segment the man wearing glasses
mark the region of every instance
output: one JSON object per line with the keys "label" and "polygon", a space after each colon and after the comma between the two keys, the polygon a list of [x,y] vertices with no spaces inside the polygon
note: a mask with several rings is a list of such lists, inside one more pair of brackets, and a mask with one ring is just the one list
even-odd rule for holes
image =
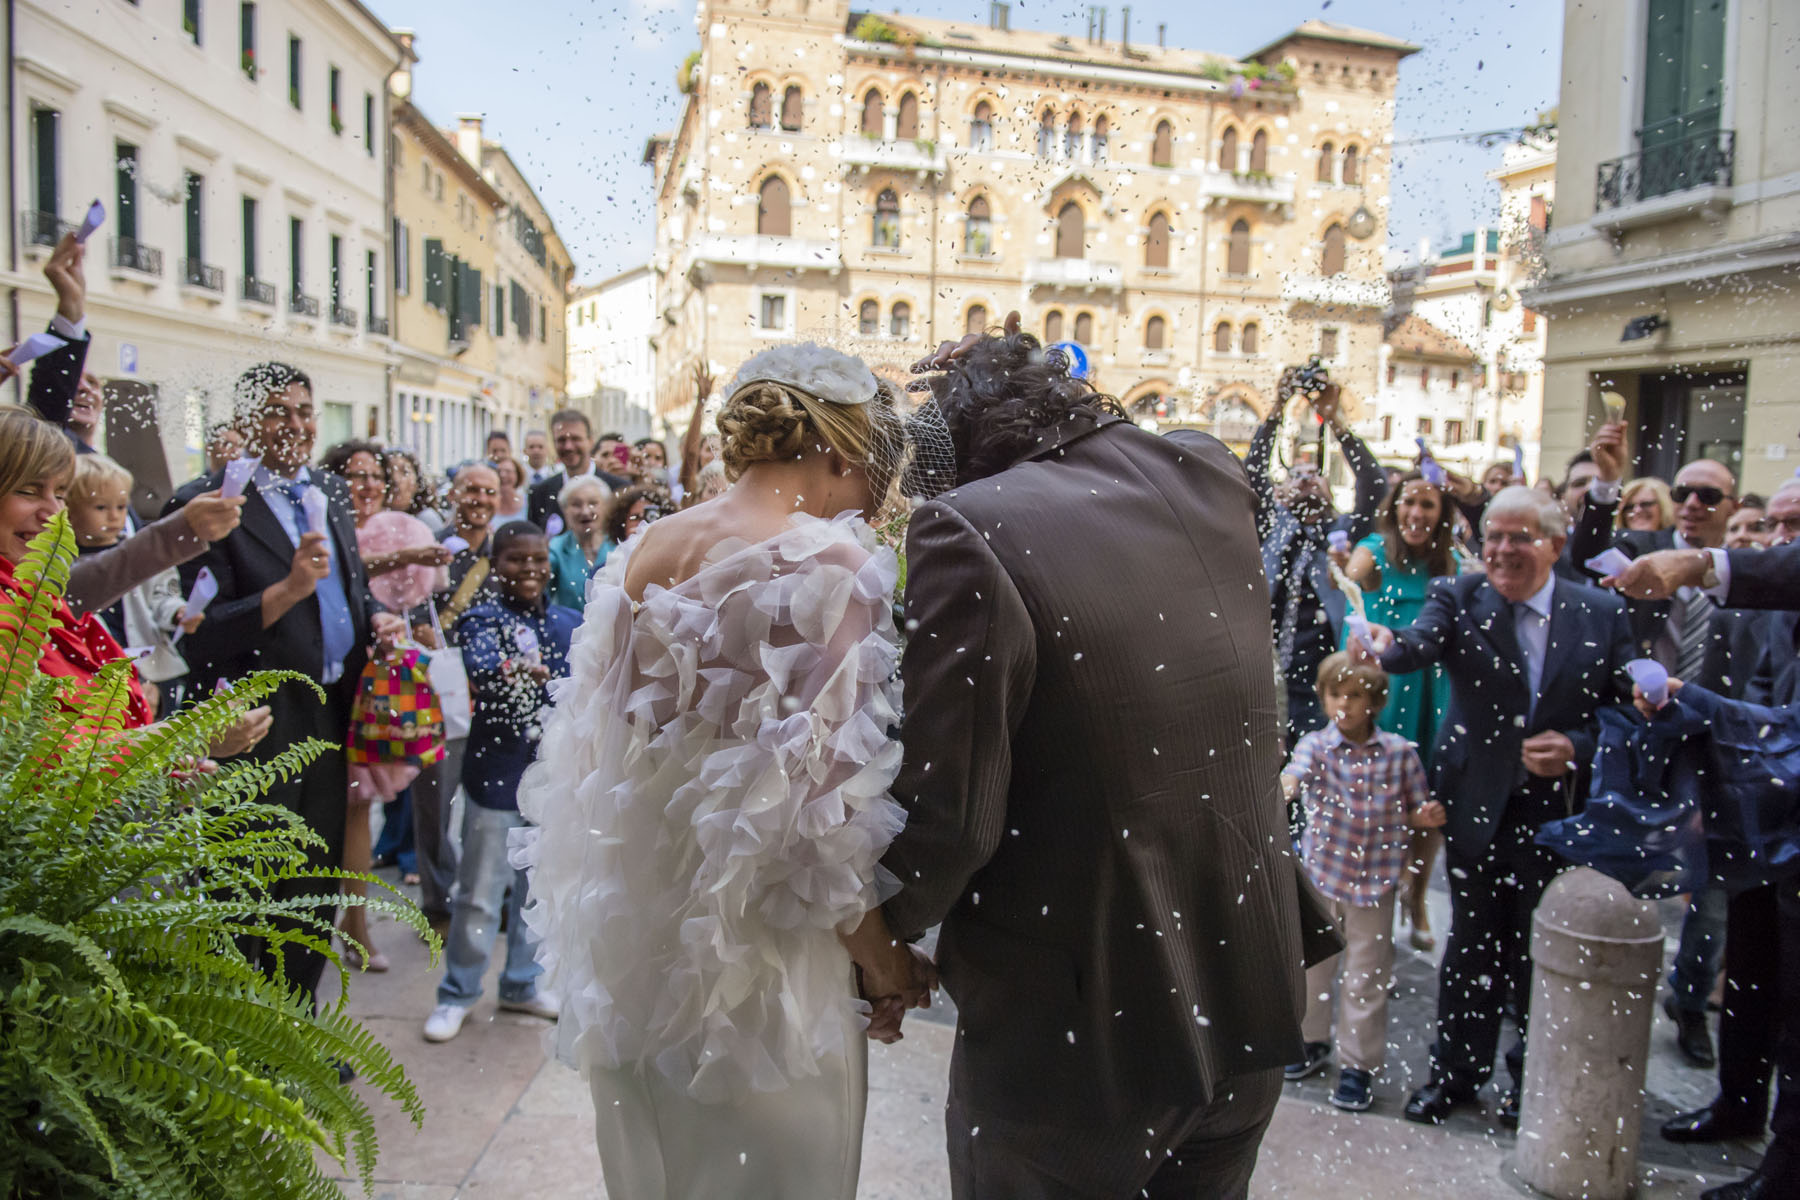
{"label": "man wearing glasses", "polygon": [[[1725,546],[1731,520],[1739,511],[1735,476],[1722,462],[1699,458],[1681,467],[1669,492],[1676,507],[1674,528],[1651,531],[1629,530],[1615,533],[1612,525],[1629,456],[1624,421],[1603,424],[1589,446],[1598,472],[1571,540],[1571,560],[1580,565],[1612,545],[1631,558],[1662,550],[1710,550]],[[1696,682],[1720,695],[1740,700],[1754,669],[1759,648],[1755,620],[1749,613],[1718,608],[1699,588],[1685,588],[1668,600],[1627,599],[1627,616],[1639,655],[1659,661],[1673,677]],[[1663,1008],[1676,1025],[1678,1047],[1693,1065],[1710,1069],[1716,1062],[1706,1009],[1725,951],[1728,897],[1717,888],[1693,895]]]}

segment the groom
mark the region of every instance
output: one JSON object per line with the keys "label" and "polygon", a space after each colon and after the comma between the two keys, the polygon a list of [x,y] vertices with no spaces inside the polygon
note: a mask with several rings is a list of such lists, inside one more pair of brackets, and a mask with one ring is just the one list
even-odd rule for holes
{"label": "groom", "polygon": [[1275,722],[1269,622],[1249,484],[1237,459],[1213,437],[1187,431],[1160,438],[1139,429],[1019,330],[1013,313],[1002,336],[973,337],[919,365],[955,441],[958,486],[914,512],[907,537],[904,768],[893,789],[909,819],[883,860],[904,886],[884,907],[895,934],[910,940],[941,922],[938,968],[960,1012],[946,1117],[955,1197],[1243,1196],[1281,1087],[1281,1065],[1299,1057],[1303,978],[1300,892],[1277,783],[1283,741]]}

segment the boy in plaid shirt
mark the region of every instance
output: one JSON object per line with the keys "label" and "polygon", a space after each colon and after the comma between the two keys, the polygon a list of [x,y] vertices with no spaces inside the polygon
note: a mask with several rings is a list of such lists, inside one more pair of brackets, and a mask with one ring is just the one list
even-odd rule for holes
{"label": "boy in plaid shirt", "polygon": [[1372,1079],[1385,1057],[1388,989],[1393,968],[1396,889],[1407,866],[1411,830],[1440,827],[1447,819],[1443,805],[1430,799],[1424,769],[1414,746],[1403,737],[1376,728],[1375,719],[1387,700],[1388,677],[1375,666],[1354,666],[1345,652],[1327,656],[1318,671],[1317,690],[1332,724],[1302,736],[1281,776],[1285,794],[1300,797],[1307,817],[1300,850],[1309,875],[1323,895],[1347,942],[1345,951],[1307,971],[1308,1004],[1303,1023],[1306,1059],[1285,1069],[1286,1079],[1301,1079],[1323,1069],[1331,1052],[1332,992],[1341,969],[1341,1008],[1336,1030],[1341,1072],[1331,1103],[1358,1112],[1370,1108]]}

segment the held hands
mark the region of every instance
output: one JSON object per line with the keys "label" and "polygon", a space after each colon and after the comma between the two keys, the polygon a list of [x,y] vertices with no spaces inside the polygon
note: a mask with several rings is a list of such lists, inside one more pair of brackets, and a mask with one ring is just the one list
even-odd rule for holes
{"label": "held hands", "polygon": [[239,526],[245,498],[241,496],[226,498],[216,489],[197,496],[182,506],[182,511],[192,532],[204,541],[217,542]]}
{"label": "held hands", "polygon": [[872,1039],[889,1044],[902,1039],[901,1025],[905,1012],[911,1008],[928,1008],[931,1002],[930,991],[939,985],[935,964],[922,950],[893,939],[873,954],[865,954],[857,961],[862,996],[871,1002],[873,1009],[867,1035]]}
{"label": "held hands", "polygon": [[1567,774],[1573,767],[1574,748],[1571,740],[1559,731],[1547,730],[1526,738],[1522,744],[1522,760],[1529,773],[1540,778],[1559,778]]}

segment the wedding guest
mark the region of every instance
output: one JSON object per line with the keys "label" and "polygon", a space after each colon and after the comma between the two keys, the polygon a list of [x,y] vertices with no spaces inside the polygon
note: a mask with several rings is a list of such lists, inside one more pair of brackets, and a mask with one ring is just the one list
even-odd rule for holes
{"label": "wedding guest", "polygon": [[205,450],[206,469],[209,473],[222,471],[226,464],[239,458],[243,454],[244,439],[242,433],[228,422],[220,422],[213,425],[208,432]]}
{"label": "wedding guest", "polygon": [[611,493],[597,477],[577,478],[566,486],[558,501],[568,527],[549,541],[552,576],[552,602],[580,612],[584,607],[587,580],[604,561],[606,534],[605,518],[611,503]]}
{"label": "wedding guest", "polygon": [[1409,846],[1413,832],[1441,827],[1446,819],[1443,805],[1431,799],[1423,766],[1411,741],[1374,724],[1388,697],[1388,679],[1377,667],[1353,665],[1341,650],[1322,662],[1318,679],[1319,696],[1332,724],[1302,736],[1281,776],[1285,794],[1302,802],[1307,816],[1301,851],[1310,878],[1320,891],[1347,945],[1342,954],[1308,968],[1304,1058],[1283,1070],[1287,1080],[1303,1079],[1324,1068],[1332,1051],[1333,991],[1338,992],[1335,1044],[1341,1072],[1330,1102],[1343,1110],[1362,1111],[1371,1107],[1373,1079],[1385,1063],[1388,994],[1394,959],[1393,929],[1398,887],[1407,874]]}
{"label": "wedding guest", "polygon": [[604,525],[605,537],[600,549],[598,567],[604,564],[609,553],[636,535],[643,526],[670,511],[672,504],[666,492],[656,486],[640,484],[629,487],[615,494],[609,507]]}
{"label": "wedding guest", "polygon": [[694,367],[692,373],[695,395],[694,405],[680,448],[680,458],[675,497],[684,508],[700,501],[696,497],[699,472],[712,462],[717,460],[717,438],[708,435],[704,419],[705,408],[712,392],[714,382],[703,361]]}
{"label": "wedding guest", "polygon": [[722,462],[716,460],[706,464],[697,474],[694,492],[690,492],[686,503],[688,507],[717,498],[725,493],[730,484]]}
{"label": "wedding guest", "polygon": [[415,455],[410,450],[391,446],[384,453],[388,464],[390,487],[388,504],[390,508],[417,517],[436,534],[446,526],[445,518],[436,509]]}
{"label": "wedding guest", "polygon": [[[1332,557],[1364,594],[1367,620],[1394,628],[1410,625],[1422,613],[1432,582],[1457,575],[1463,563],[1453,541],[1451,523],[1456,511],[1441,489],[1416,470],[1407,472],[1384,499],[1376,517],[1376,529],[1350,552],[1332,551]],[[1428,762],[1448,700],[1448,684],[1440,664],[1390,679],[1379,715],[1380,727],[1413,743]],[[1413,859],[1403,887],[1404,914],[1413,926],[1411,940],[1416,949],[1427,950],[1433,947],[1427,901],[1429,880],[1441,837],[1433,829],[1415,835]]]}
{"label": "wedding guest", "polygon": [[498,478],[499,488],[492,525],[497,529],[513,521],[525,519],[528,507],[528,494],[522,485],[525,477],[524,469],[519,462],[508,453],[503,453],[497,458],[490,459]]}
{"label": "wedding guest", "polygon": [[1613,527],[1618,531],[1654,532],[1674,527],[1675,522],[1675,510],[1668,485],[1658,478],[1646,476],[1634,479],[1620,486],[1619,499]]}
{"label": "wedding guest", "polygon": [[1771,544],[1772,538],[1768,516],[1768,504],[1759,494],[1745,493],[1739,500],[1739,505],[1727,525],[1724,546],[1729,549],[1761,549]]}
{"label": "wedding guest", "polygon": [[454,553],[449,565],[447,585],[440,593],[440,613],[445,606],[454,604],[458,614],[474,604],[473,594],[465,595],[464,581],[473,571],[477,577],[474,588],[485,594],[492,594],[486,578],[490,568],[490,535],[499,495],[499,476],[495,468],[485,463],[474,463],[458,469],[452,487],[453,521],[437,536],[440,543],[454,535],[466,544]]}
{"label": "wedding guest", "polygon": [[528,487],[534,487],[554,472],[549,453],[549,435],[543,430],[530,430],[525,436],[524,445],[528,469]]}
{"label": "wedding guest", "polygon": [[[1486,506],[1493,496],[1511,484],[1524,482],[1523,477],[1516,474],[1517,469],[1512,459],[1492,463],[1481,475],[1479,483],[1453,471],[1446,473],[1454,505],[1466,525],[1467,534],[1461,540],[1475,553],[1479,554],[1479,533]],[[1390,486],[1399,479],[1390,477]]]}
{"label": "wedding guest", "polygon": [[45,264],[44,273],[58,300],[47,330],[61,340],[61,345],[32,362],[26,402],[43,418],[62,428],[79,453],[93,453],[104,402],[98,379],[83,369],[91,340],[85,324],[85,245],[66,232],[59,240]]}
{"label": "wedding guest", "polygon": [[491,431],[487,436],[485,443],[485,454],[486,460],[493,464],[497,464],[503,458],[511,456],[510,436],[503,430],[496,429]]}
{"label": "wedding guest", "polygon": [[528,509],[528,519],[544,528],[550,515],[556,515],[557,498],[568,482],[584,475],[597,475],[614,493],[630,485],[630,480],[614,472],[617,468],[616,460],[603,458],[597,461],[592,453],[592,433],[589,418],[580,410],[564,408],[551,417],[551,434],[561,466],[558,470],[531,488]]}
{"label": "wedding guest", "polygon": [[581,621],[581,613],[545,600],[550,581],[549,546],[542,530],[528,522],[510,522],[494,535],[495,598],[468,611],[458,630],[476,706],[462,773],[469,801],[464,811],[457,890],[445,948],[445,973],[423,1032],[426,1041],[445,1042],[456,1036],[482,992],[482,982],[500,926],[506,924],[507,950],[498,986],[500,1009],[555,1019],[560,1011],[556,996],[535,986],[542,969],[535,960],[536,941],[521,914],[529,896],[526,872],[509,866],[508,835],[525,824],[516,798],[522,773],[535,757],[540,734],[540,711],[549,704],[548,682],[567,676],[571,636]]}
{"label": "wedding guest", "polygon": [[621,432],[609,432],[601,435],[595,452],[597,461],[608,470],[618,473],[628,479],[632,479],[632,448]]}

